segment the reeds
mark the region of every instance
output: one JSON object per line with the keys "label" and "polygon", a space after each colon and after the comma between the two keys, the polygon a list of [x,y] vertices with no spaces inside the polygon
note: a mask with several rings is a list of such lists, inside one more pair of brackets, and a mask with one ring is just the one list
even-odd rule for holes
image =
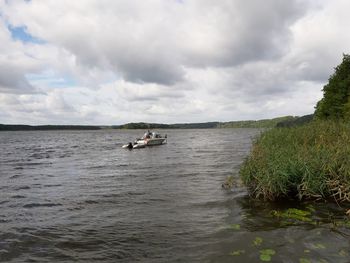
{"label": "reeds", "polygon": [[249,188],[252,195],[256,197],[271,200],[282,198],[291,198],[308,199],[312,198],[321,199],[333,198],[337,201],[350,201],[350,125],[344,123],[329,121],[317,121],[302,126],[290,128],[275,128],[262,133],[260,137],[254,142],[251,153],[241,166],[240,175],[243,182]]}

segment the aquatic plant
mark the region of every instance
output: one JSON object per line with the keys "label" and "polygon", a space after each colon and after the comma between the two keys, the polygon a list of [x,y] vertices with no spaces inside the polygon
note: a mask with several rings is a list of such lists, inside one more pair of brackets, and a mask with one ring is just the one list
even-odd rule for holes
{"label": "aquatic plant", "polygon": [[253,245],[256,246],[260,246],[262,244],[263,240],[261,237],[256,237],[253,242]]}
{"label": "aquatic plant", "polygon": [[229,229],[238,230],[240,230],[240,225],[238,224],[232,224],[228,226]]}
{"label": "aquatic plant", "polygon": [[264,250],[260,250],[260,260],[265,262],[270,261],[271,261],[272,256],[276,254],[275,250],[271,249],[262,249]]}
{"label": "aquatic plant", "polygon": [[231,176],[228,176],[223,184],[222,183],[222,188],[227,189],[229,189],[233,187],[235,183],[235,178],[232,174]]}
{"label": "aquatic plant", "polygon": [[350,125],[345,123],[333,121],[316,121],[299,127],[287,128],[275,128],[264,132],[254,143],[251,153],[243,163],[240,170],[240,175],[243,182],[249,189],[252,196],[269,200],[273,200],[281,198],[318,199],[323,199],[332,198],[337,201],[350,201]]}
{"label": "aquatic plant", "polygon": [[242,187],[243,185],[242,181],[240,179],[233,175],[229,175],[231,176],[228,176],[222,185],[222,188],[226,189],[230,189],[234,187]]}
{"label": "aquatic plant", "polygon": [[236,250],[234,251],[233,251],[229,254],[232,256],[239,256],[245,253],[245,250]]}
{"label": "aquatic plant", "polygon": [[272,211],[272,215],[286,220],[292,220],[302,222],[312,222],[312,219],[310,218],[311,212],[303,210],[292,208],[290,208],[285,211],[280,211],[274,210]]}

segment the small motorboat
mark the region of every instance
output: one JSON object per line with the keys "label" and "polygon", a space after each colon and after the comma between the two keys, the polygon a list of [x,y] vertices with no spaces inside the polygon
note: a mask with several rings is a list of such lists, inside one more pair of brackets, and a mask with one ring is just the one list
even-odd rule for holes
{"label": "small motorboat", "polygon": [[159,133],[149,131],[145,133],[142,138],[139,138],[134,141],[134,143],[129,142],[129,143],[122,146],[122,148],[131,149],[135,149],[144,148],[147,146],[151,146],[162,145],[167,143],[167,136],[166,134],[163,138]]}
{"label": "small motorboat", "polygon": [[141,139],[136,139],[135,143],[142,144],[149,146],[152,146],[166,144],[167,142],[167,136],[166,134],[163,138],[159,133],[149,131],[145,133]]}

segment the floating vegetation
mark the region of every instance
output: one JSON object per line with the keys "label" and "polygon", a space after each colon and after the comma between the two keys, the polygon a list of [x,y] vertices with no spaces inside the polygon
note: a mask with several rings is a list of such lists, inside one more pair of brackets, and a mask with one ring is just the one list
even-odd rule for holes
{"label": "floating vegetation", "polygon": [[225,181],[222,185],[222,188],[226,189],[230,189],[234,187],[243,187],[243,184],[240,178],[235,177],[237,176],[230,175],[232,176],[228,176]]}
{"label": "floating vegetation", "polygon": [[253,240],[253,245],[256,246],[260,246],[262,244],[263,240],[261,237],[256,237],[254,241]]}
{"label": "floating vegetation", "polygon": [[[325,225],[331,228],[346,228],[350,229],[350,219],[344,215],[343,219],[332,219],[332,215],[329,215],[330,219],[327,221],[321,221],[315,217],[315,209],[313,208],[307,207],[308,210],[303,210],[294,208],[290,208],[284,211],[278,210],[272,210],[271,215],[279,220],[281,226],[285,226],[299,224],[308,224],[316,226],[317,225]],[[317,233],[320,235],[322,232]]]}
{"label": "floating vegetation", "polygon": [[275,250],[271,249],[262,249],[264,250],[260,250],[260,260],[263,261],[268,262],[266,261],[271,261],[272,256],[276,254]]}
{"label": "floating vegetation", "polygon": [[[245,217],[237,223],[226,226],[226,231],[231,228],[231,235],[236,238],[237,237],[236,230],[241,234],[246,233],[240,229],[247,229],[253,231],[249,233],[248,247],[242,247],[239,240],[234,242],[239,246],[227,252],[227,256],[236,256],[236,259],[251,259],[253,255],[257,261],[264,262],[284,260],[285,250],[290,251],[289,246],[297,248],[292,250],[296,253],[293,257],[293,262],[308,263],[322,263],[327,262],[327,257],[331,256],[338,262],[345,262],[350,256],[350,251],[347,250],[347,246],[342,244],[334,245],[337,239],[333,238],[339,235],[346,238],[350,235],[350,218],[343,212],[349,209],[349,206],[339,207],[333,204],[324,204],[307,202],[297,204],[293,202],[287,203],[277,203],[256,204],[253,198],[249,208],[244,210]],[[265,233],[266,229],[270,229],[274,230],[279,228],[286,233],[280,242],[276,243],[273,239],[279,237]],[[302,235],[304,231],[311,235],[310,237]]]}
{"label": "floating vegetation", "polygon": [[236,230],[240,230],[241,226],[240,228],[240,224],[230,224],[228,228],[231,229]]}
{"label": "floating vegetation", "polygon": [[285,211],[280,211],[274,210],[270,213],[274,216],[278,218],[283,218],[281,219],[292,221],[306,222],[310,222],[314,221],[311,218],[311,212],[294,208],[290,208]]}
{"label": "floating vegetation", "polygon": [[233,251],[229,254],[232,256],[239,256],[245,253],[245,250],[236,250],[234,251]]}

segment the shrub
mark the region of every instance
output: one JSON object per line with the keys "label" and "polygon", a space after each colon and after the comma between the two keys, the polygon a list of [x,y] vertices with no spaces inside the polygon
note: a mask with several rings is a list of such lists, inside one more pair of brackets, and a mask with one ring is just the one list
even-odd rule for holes
{"label": "shrub", "polygon": [[254,142],[251,153],[243,163],[240,170],[240,175],[243,182],[249,189],[253,196],[271,200],[282,198],[328,198],[332,197],[338,201],[350,201],[350,127],[348,124],[332,121],[317,121],[302,126],[290,128],[275,128],[262,133],[260,137]]}

